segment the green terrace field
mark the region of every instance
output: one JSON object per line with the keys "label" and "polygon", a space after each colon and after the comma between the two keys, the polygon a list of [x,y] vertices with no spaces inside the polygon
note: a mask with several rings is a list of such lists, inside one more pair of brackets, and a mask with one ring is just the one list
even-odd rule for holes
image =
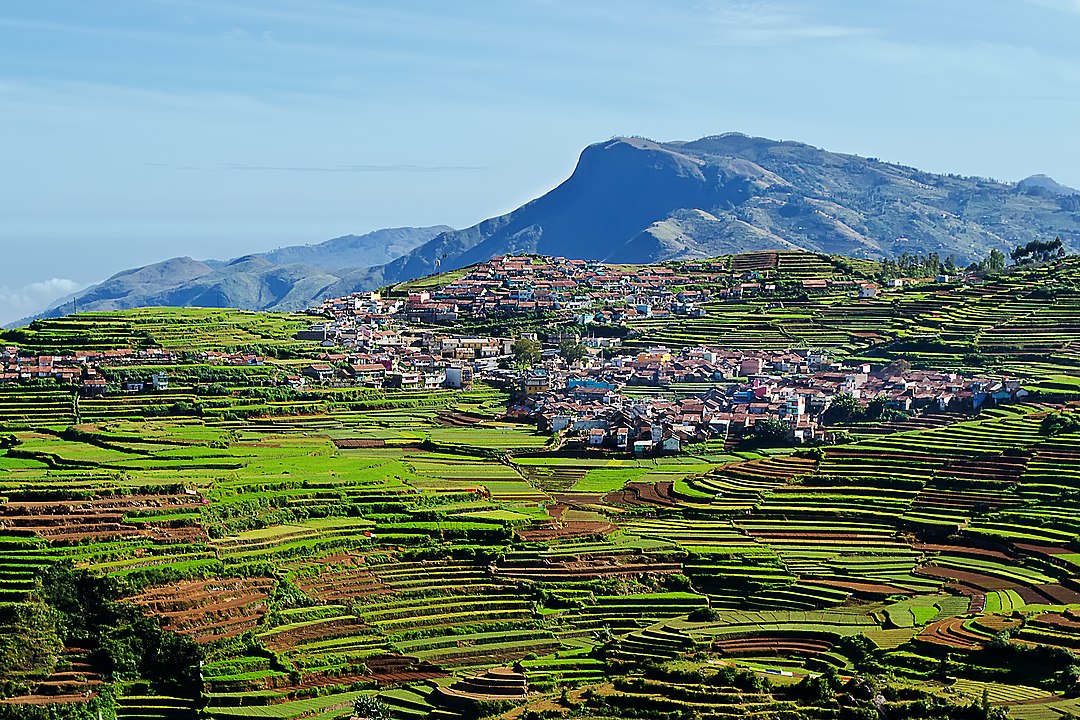
{"label": "green terrace field", "polygon": [[[803,299],[750,298],[742,302],[716,302],[705,305],[706,317],[644,318],[631,325],[642,334],[627,343],[631,349],[661,344],[671,347],[705,344],[734,349],[773,350],[803,347],[827,347],[847,356],[879,358],[886,347],[890,356],[907,358],[918,367],[995,371],[1035,381],[1034,386],[1050,391],[1076,393],[1080,387],[1080,257],[1071,257],[1056,265],[1012,272],[995,280],[968,286],[918,287],[888,292],[874,299],[856,299],[851,291],[813,294]],[[781,260],[775,279],[802,279],[803,273],[786,271]]]}
{"label": "green terrace field", "polygon": [[[910,290],[867,301],[823,293],[775,307],[718,303],[706,317],[644,323],[633,345],[705,343],[751,348],[832,345],[850,357],[896,358],[931,367],[979,368],[1033,379],[1043,393],[974,415],[935,415],[853,428],[848,442],[816,448],[741,449],[716,438],[675,456],[646,457],[565,450],[529,425],[503,421],[508,394],[482,382],[465,392],[326,389],[288,398],[256,393],[273,367],[237,370],[207,394],[198,369],[180,364],[168,392],[78,400],[63,388],[6,386],[0,392],[0,720],[11,718],[270,718],[337,720],[352,716],[355,701],[376,703],[388,718],[836,718],[878,716],[868,699],[881,692],[889,718],[1011,717],[1055,720],[1080,713],[1075,680],[1080,650],[1080,428],[1066,425],[1051,433],[1048,413],[1076,413],[1075,258],[1060,266],[1022,270],[977,286]],[[289,352],[298,317],[203,310],[118,313],[43,322],[14,340],[30,347],[204,347],[274,346]],[[748,270],[771,267],[788,279],[870,275],[873,266],[818,256],[765,252],[737,259]],[[693,394],[695,387],[669,387],[668,396]]]}
{"label": "green terrace field", "polygon": [[43,353],[64,351],[69,349],[98,350],[157,347],[195,352],[203,350],[230,350],[253,346],[268,348],[295,349],[303,345],[292,339],[296,332],[310,325],[310,319],[304,316],[253,312],[227,309],[173,308],[147,308],[117,312],[95,312],[33,322],[29,327],[0,332],[0,340]]}
{"label": "green terrace field", "polygon": [[[1038,432],[1045,409],[1033,405],[953,424],[866,438],[811,459],[788,453],[636,460],[559,457],[519,427],[481,422],[465,427],[438,424],[438,410],[341,411],[310,418],[217,422],[200,419],[113,420],[58,428],[18,429],[0,468],[0,603],[30,603],[53,567],[69,564],[114,581],[122,599],[191,643],[204,662],[201,685],[179,692],[160,677],[127,692],[120,705],[202,708],[206,717],[345,717],[359,695],[378,695],[396,718],[458,712],[440,704],[432,689],[495,666],[518,662],[539,698],[567,687],[603,686],[591,705],[627,703],[644,681],[651,703],[687,697],[675,668],[704,652],[740,678],[837,670],[850,675],[870,660],[887,665],[900,685],[909,681],[948,698],[933,669],[945,653],[962,687],[1028,713],[1065,702],[1052,675],[986,681],[996,662],[991,641],[1002,627],[1013,628],[1019,647],[1041,645],[1069,652],[1080,644],[1080,583],[1076,582],[1078,514],[1071,506],[1080,458],[1080,432],[1048,438]],[[754,696],[763,708],[801,707],[804,701],[780,684]],[[637,681],[633,669],[646,660],[656,665]],[[745,690],[715,697],[750,703]]]}

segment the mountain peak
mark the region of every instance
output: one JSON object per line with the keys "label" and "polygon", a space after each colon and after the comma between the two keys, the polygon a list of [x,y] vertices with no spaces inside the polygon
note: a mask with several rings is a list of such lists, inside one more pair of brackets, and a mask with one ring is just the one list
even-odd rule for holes
{"label": "mountain peak", "polygon": [[1061,184],[1049,176],[1044,174],[1035,174],[1023,179],[1017,183],[1017,188],[1023,191],[1029,191],[1033,189],[1044,191],[1056,195],[1080,195],[1080,190],[1075,189]]}
{"label": "mountain peak", "polygon": [[447,227],[393,228],[248,256],[229,265],[181,259],[122,273],[80,295],[78,307],[89,310],[151,305],[229,305],[250,309],[297,309],[321,300],[462,267],[508,253],[528,253],[630,263],[647,263],[688,257],[701,258],[756,250],[799,249],[816,253],[878,259],[909,253],[935,252],[964,264],[984,258],[993,249],[1005,249],[1036,239],[1059,236],[1073,249],[1080,245],[1080,194],[1044,176],[1033,176],[1014,185],[952,175],[937,175],[906,166],[829,151],[801,143],[728,132],[689,141],[662,142],[638,136],[616,136],[585,147],[571,176],[551,191],[513,211],[459,231]]}

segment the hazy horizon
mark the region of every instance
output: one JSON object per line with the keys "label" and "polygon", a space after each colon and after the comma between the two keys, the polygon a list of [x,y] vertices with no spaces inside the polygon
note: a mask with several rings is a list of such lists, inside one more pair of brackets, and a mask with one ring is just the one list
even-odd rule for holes
{"label": "hazy horizon", "polygon": [[875,157],[923,169],[1015,181],[1037,172],[1080,187],[1080,151],[1072,127],[1080,85],[1080,2],[1065,0],[936,3],[923,0],[887,7],[843,0],[804,3],[740,0],[670,4],[638,0],[610,9],[606,3],[529,0],[507,4],[407,2],[388,7],[368,2],[310,1],[111,0],[95,4],[47,0],[0,10],[0,115],[7,172],[0,184],[0,239],[8,257],[0,266],[0,323],[40,310],[56,298],[122,270],[175,256],[221,259],[391,226],[446,224],[463,228],[532,200],[567,177],[584,145],[626,133],[673,141],[735,131]]}

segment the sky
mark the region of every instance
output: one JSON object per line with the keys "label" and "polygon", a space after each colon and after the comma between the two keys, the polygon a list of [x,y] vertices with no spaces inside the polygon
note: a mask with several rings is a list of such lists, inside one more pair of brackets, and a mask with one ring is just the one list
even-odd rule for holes
{"label": "sky", "polygon": [[1080,188],[1080,142],[1075,138],[1080,97],[1080,0],[484,0],[6,0],[0,10],[0,322],[9,322],[120,270],[172,257],[225,258],[390,226],[444,224],[462,228],[515,208],[565,180],[584,146],[620,134],[682,141],[729,131],[792,140],[938,171],[1016,180],[1038,172]]}

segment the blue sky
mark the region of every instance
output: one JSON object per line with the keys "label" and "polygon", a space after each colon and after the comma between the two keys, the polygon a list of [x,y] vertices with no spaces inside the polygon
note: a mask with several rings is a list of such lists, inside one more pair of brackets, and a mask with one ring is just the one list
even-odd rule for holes
{"label": "blue sky", "polygon": [[873,156],[923,168],[1015,180],[1039,171],[1080,187],[1080,142],[1075,138],[1080,95],[1080,0],[620,0],[396,0],[11,0],[0,7],[0,196],[0,323],[22,316],[57,296],[129,267],[178,255],[225,257],[388,226],[444,223],[462,227],[511,209],[566,178],[583,146],[619,134],[639,134],[663,140],[686,139],[733,130]]}

